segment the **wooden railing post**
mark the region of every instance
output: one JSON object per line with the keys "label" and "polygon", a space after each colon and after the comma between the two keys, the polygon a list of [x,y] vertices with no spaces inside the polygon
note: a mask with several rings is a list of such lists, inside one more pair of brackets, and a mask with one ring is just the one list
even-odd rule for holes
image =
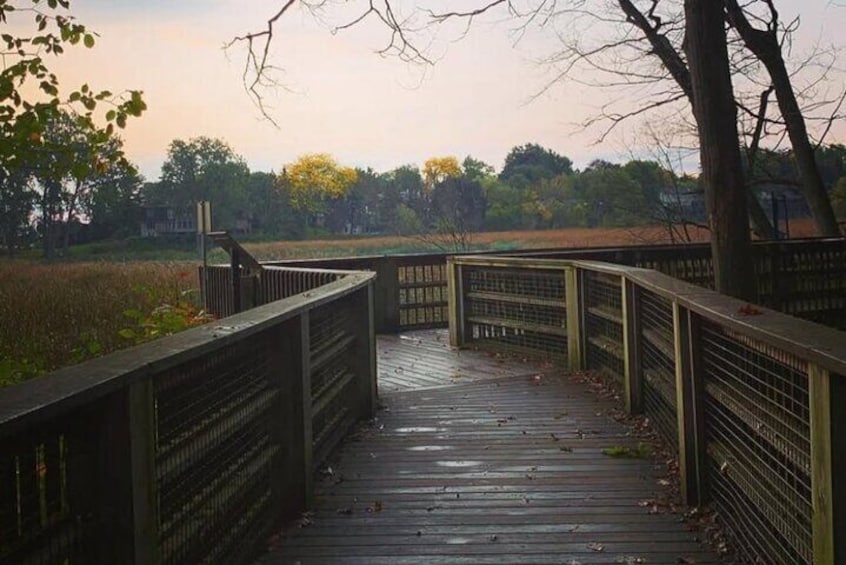
{"label": "wooden railing post", "polygon": [[465,335],[466,331],[464,304],[464,292],[463,269],[457,257],[449,256],[447,262],[448,312],[450,345],[457,347],[462,347],[466,342],[467,336]]}
{"label": "wooden railing post", "polygon": [[239,313],[242,311],[241,304],[241,273],[239,252],[237,248],[233,248],[231,252],[230,262],[233,306],[233,313]]}
{"label": "wooden railing post", "polygon": [[277,327],[268,343],[268,372],[272,381],[271,385],[279,391],[273,414],[276,418],[271,435],[278,447],[272,464],[273,472],[271,489],[279,512],[278,517],[279,524],[298,516],[305,508],[308,502],[307,492],[312,470],[305,463],[306,446],[310,444],[310,437],[306,438],[304,428],[305,418],[303,400],[303,325],[300,317],[293,317]]}
{"label": "wooden railing post", "polygon": [[568,366],[571,371],[584,370],[583,326],[584,314],[583,310],[584,300],[582,293],[583,288],[579,269],[574,266],[566,266],[565,271],[566,328],[567,332]]}
{"label": "wooden railing post", "polygon": [[399,298],[400,294],[399,283],[399,269],[397,257],[386,256],[378,259],[375,270],[377,274],[375,286],[376,297],[375,308],[375,333],[394,333],[400,330],[400,317]]}
{"label": "wooden railing post", "polygon": [[626,410],[631,414],[639,414],[642,410],[643,389],[641,355],[641,344],[640,293],[636,284],[624,277],[621,282],[622,297],[624,367],[624,381]]}
{"label": "wooden railing post", "polygon": [[377,405],[377,383],[376,344],[374,318],[375,285],[371,282],[366,288],[360,290],[357,294],[351,329],[356,336],[355,356],[353,360],[358,381],[358,392],[361,402],[360,418],[371,418],[375,416]]}
{"label": "wooden railing post", "polygon": [[703,411],[702,406],[703,388],[700,353],[699,319],[687,309],[673,301],[674,344],[679,458],[679,468],[682,496],[685,503],[689,505],[698,505],[705,501],[704,477],[705,452]]}
{"label": "wooden railing post", "polygon": [[313,492],[313,424],[311,378],[310,316],[308,311],[302,313],[300,318],[301,350],[300,375],[302,396],[298,399],[302,406],[302,421],[301,426],[296,426],[301,429],[303,453],[302,463],[304,475],[303,484],[306,501],[306,506],[310,505]]}
{"label": "wooden railing post", "polygon": [[158,543],[158,514],[156,490],[155,453],[155,431],[153,385],[148,378],[133,383],[104,399],[99,442],[99,470],[92,486],[100,491],[98,501],[102,532],[99,555],[103,562],[146,564],[155,564],[161,562]]}
{"label": "wooden railing post", "polygon": [[[810,411],[811,471],[812,526],[814,563],[842,563],[846,556],[842,555],[843,547],[841,547],[840,561],[835,561],[835,500],[833,474],[832,425],[833,413],[842,411],[842,405],[832,411],[832,377],[829,372],[814,364],[808,365]],[[842,503],[842,486],[840,497]]]}

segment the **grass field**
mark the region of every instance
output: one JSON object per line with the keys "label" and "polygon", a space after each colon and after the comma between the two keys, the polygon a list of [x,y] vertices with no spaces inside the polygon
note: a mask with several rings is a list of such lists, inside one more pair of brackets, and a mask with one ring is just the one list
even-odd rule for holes
{"label": "grass field", "polygon": [[[196,264],[190,263],[76,263],[49,265],[9,262],[0,264],[0,303],[3,307],[0,323],[0,382],[10,383],[143,341],[143,324],[160,323],[149,318],[152,312],[163,305],[183,304],[190,300],[191,290],[198,287]],[[122,336],[120,331],[128,329],[133,331]]]}
{"label": "grass field", "polygon": [[[196,318],[197,261],[161,261],[77,262],[46,265],[35,261],[0,261],[0,350],[0,385],[18,380],[102,354],[203,321]],[[669,243],[666,231],[661,228],[575,229],[523,232],[501,232],[474,234],[472,242],[473,249],[507,249],[557,247],[587,247],[663,243]],[[389,236],[291,242],[245,243],[245,247],[258,258],[264,260],[438,251],[436,246],[416,238]],[[790,228],[793,236],[813,235],[809,222],[794,222]],[[226,262],[226,256],[220,250],[210,257],[212,262]],[[692,234],[696,240],[707,240],[707,232],[695,229]]]}

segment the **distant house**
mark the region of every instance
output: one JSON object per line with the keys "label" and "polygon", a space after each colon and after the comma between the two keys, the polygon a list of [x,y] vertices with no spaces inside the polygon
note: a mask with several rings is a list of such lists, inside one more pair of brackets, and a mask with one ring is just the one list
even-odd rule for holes
{"label": "distant house", "polygon": [[186,210],[163,206],[145,206],[143,209],[144,213],[140,228],[142,237],[151,237],[175,235],[193,234],[197,232],[197,223],[196,214],[193,209]]}

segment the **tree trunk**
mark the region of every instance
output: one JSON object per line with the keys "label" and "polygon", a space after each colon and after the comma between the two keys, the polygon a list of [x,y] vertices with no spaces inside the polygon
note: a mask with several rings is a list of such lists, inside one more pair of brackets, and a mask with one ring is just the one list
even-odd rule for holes
{"label": "tree trunk", "polygon": [[[664,66],[688,99],[695,113],[695,99],[690,70],[680,55],[659,28],[654,26],[650,21],[631,0],[617,0],[619,6],[626,16],[627,21],[639,29],[648,40],[652,48],[652,53],[659,58]],[[765,239],[775,239],[777,234],[775,230],[750,186],[748,190],[747,203],[751,222],[758,236]]]}
{"label": "tree trunk", "polygon": [[737,129],[737,115],[729,65],[722,3],[711,0],[685,0],[686,51],[690,73],[700,147],[700,157],[708,211],[716,288],[719,292],[747,300],[756,300],[754,268],[751,258],[751,242],[748,227],[747,199]]}
{"label": "tree trunk", "polygon": [[814,150],[809,140],[806,124],[791,84],[790,76],[785,65],[776,30],[779,15],[771,5],[772,15],[771,29],[764,31],[753,28],[736,0],[724,0],[729,22],[738,32],[747,48],[764,64],[771,78],[776,95],[780,111],[785,122],[802,181],[803,190],[818,229],[821,235],[830,236],[840,236],[840,230],[817,165]]}

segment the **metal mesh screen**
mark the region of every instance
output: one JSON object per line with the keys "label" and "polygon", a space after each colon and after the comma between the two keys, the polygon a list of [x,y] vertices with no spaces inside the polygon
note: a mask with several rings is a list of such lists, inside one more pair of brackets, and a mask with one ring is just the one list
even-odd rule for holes
{"label": "metal mesh screen", "polygon": [[621,280],[619,276],[585,270],[583,276],[584,312],[584,325],[587,367],[602,372],[621,383],[624,377],[624,360]]}
{"label": "metal mesh screen", "polygon": [[643,404],[644,412],[654,423],[656,428],[664,439],[677,449],[678,445],[677,401],[676,390],[674,334],[672,304],[668,299],[647,290],[641,290],[640,301],[640,324],[641,332],[640,341],[643,378]]}
{"label": "metal mesh screen", "polygon": [[752,556],[766,556],[774,563],[808,563],[812,562],[809,398],[806,362],[781,350],[705,321],[701,331],[705,392],[705,423],[709,482],[713,499],[738,548]]}
{"label": "metal mesh screen", "polygon": [[355,350],[355,337],[351,329],[355,322],[353,309],[352,296],[315,309],[310,313],[309,323],[313,444],[315,465],[319,464],[349,429],[357,416],[357,407],[350,403],[359,397],[352,389],[356,386],[355,357],[364,353]]}
{"label": "metal mesh screen", "polygon": [[87,563],[94,559],[88,542],[96,533],[96,517],[91,514],[90,498],[93,490],[89,480],[96,474],[96,438],[87,437],[84,442],[81,437],[87,435],[78,414],[75,423],[73,417],[45,428],[30,430],[22,440],[0,443],[0,547],[0,563]]}
{"label": "metal mesh screen", "polygon": [[271,380],[267,364],[269,343],[260,337],[237,343],[208,355],[200,360],[154,377],[157,433],[156,471],[159,502],[161,552],[163,563],[248,562],[265,540],[275,511],[271,499],[271,459],[278,447],[271,442],[272,410],[279,391]]}
{"label": "metal mesh screen", "polygon": [[637,258],[632,262],[634,266],[652,269],[687,282],[706,288],[713,288],[714,275],[712,262],[709,248],[682,248],[677,251],[649,256],[648,252],[645,257]]}
{"label": "metal mesh screen", "polygon": [[554,358],[558,360],[566,359],[567,347],[565,282],[564,271],[494,268],[480,268],[463,266],[465,277],[464,283],[465,320],[468,325],[468,340],[482,346],[507,352]]}
{"label": "metal mesh screen", "polygon": [[807,245],[802,247],[791,247],[789,252],[782,252],[771,260],[778,263],[773,266],[774,276],[768,277],[774,287],[772,298],[764,304],[793,315],[846,330],[846,244],[837,248]]}
{"label": "metal mesh screen", "polygon": [[448,314],[447,310],[448,302],[445,258],[440,256],[438,262],[433,264],[398,267],[399,297],[399,308],[400,326],[404,329],[409,329],[442,326],[448,322]]}
{"label": "metal mesh screen", "polygon": [[344,274],[322,271],[303,271],[275,268],[264,268],[261,273],[259,304],[264,304],[290,297],[303,292],[309,291],[339,279]]}

